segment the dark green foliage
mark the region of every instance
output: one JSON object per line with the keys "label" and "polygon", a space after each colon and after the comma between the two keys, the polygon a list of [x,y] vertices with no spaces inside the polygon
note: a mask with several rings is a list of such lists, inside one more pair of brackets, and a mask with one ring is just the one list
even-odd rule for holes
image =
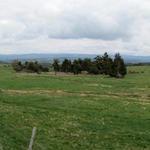
{"label": "dark green foliage", "polygon": [[22,71],[23,67],[22,63],[21,62],[21,61],[16,60],[14,61],[13,61],[12,65],[13,69],[17,72]]}
{"label": "dark green foliage", "polygon": [[[55,74],[60,71],[63,72],[67,73],[70,72],[75,74],[79,74],[83,71],[85,71],[89,73],[90,74],[99,74],[108,75],[112,77],[121,78],[125,76],[127,72],[126,70],[126,66],[123,59],[121,57],[119,53],[115,54],[115,56],[114,60],[105,52],[103,56],[98,56],[93,59],[95,60],[88,59],[90,58],[80,59],[76,59],[72,62],[68,59],[64,59],[64,61],[60,64],[58,59],[54,59],[52,66],[55,72]],[[13,66],[14,70],[19,71],[26,70],[24,71],[31,72],[38,72],[36,73],[43,72],[48,72],[50,68],[46,67],[45,67],[39,64],[38,63],[37,61],[33,62],[25,62],[25,64],[23,66],[20,61],[15,61],[13,64]]]}
{"label": "dark green foliage", "polygon": [[100,57],[102,56],[97,56],[95,59],[95,63],[98,69],[100,74],[110,75],[109,74],[111,73],[113,64],[113,61],[105,51],[104,56]]}
{"label": "dark green foliage", "polygon": [[67,72],[65,73],[70,72],[71,72],[71,69],[72,65],[71,60],[65,59],[62,63],[61,67],[61,71],[63,72]]}
{"label": "dark green foliage", "polygon": [[38,66],[37,62],[29,62],[27,63],[26,64],[25,69],[30,72],[39,72],[40,71],[40,67],[39,69],[40,66]]}
{"label": "dark green foliage", "polygon": [[86,57],[83,61],[82,59],[82,67],[83,71],[85,71],[89,72],[92,66],[92,62],[91,59],[87,58]]}
{"label": "dark green foliage", "polygon": [[102,66],[103,61],[101,56],[97,56],[95,59],[94,63],[96,64],[97,69],[98,69],[100,74],[103,74],[103,67],[102,69],[103,64]]}
{"label": "dark green foliage", "polygon": [[74,74],[78,74],[81,73],[82,69],[82,67],[79,61],[78,60],[74,60],[73,63],[73,72]]}
{"label": "dark green foliage", "polygon": [[49,72],[49,68],[47,67],[42,66],[42,72]]}
{"label": "dark green foliage", "polygon": [[100,72],[96,65],[97,64],[91,64],[89,68],[88,73],[93,74],[100,74]]}
{"label": "dark green foliage", "polygon": [[14,61],[12,64],[14,70],[18,72],[20,71],[33,72],[39,73],[40,72],[48,72],[49,70],[49,68],[47,67],[45,67],[39,64],[38,63],[37,61],[33,62],[35,61],[27,62],[24,63],[26,64],[23,64],[19,61]]}
{"label": "dark green foliage", "polygon": [[48,72],[49,70],[49,68],[41,65],[40,63],[39,65],[37,61],[34,62],[25,62],[25,70],[28,72],[35,72],[39,73],[40,72]]}
{"label": "dark green foliage", "polygon": [[[106,51],[102,57],[101,56],[97,56],[95,59],[94,63],[96,64],[98,71],[99,69],[99,74],[111,75],[109,76],[114,77],[121,78],[124,77],[126,74],[126,67],[124,63],[124,61],[121,57],[119,53],[115,54],[115,58],[113,61],[112,58],[110,58],[108,54],[107,55]],[[90,71],[90,73],[96,74],[95,73]],[[94,71],[96,69],[90,69]]]}
{"label": "dark green foliage", "polygon": [[102,58],[102,66],[103,72],[105,75],[109,75],[111,71],[111,68],[113,63],[112,59],[108,56],[107,52],[105,52],[103,57]]}
{"label": "dark green foliage", "polygon": [[126,65],[125,67],[124,61],[121,57],[119,53],[117,53],[116,55],[115,53],[114,63],[113,64],[114,76],[120,78],[125,76],[127,72],[126,69]]}
{"label": "dark green foliage", "polygon": [[59,60],[58,59],[54,59],[52,66],[53,66],[55,72],[55,76],[57,72],[61,70],[60,69]]}
{"label": "dark green foliage", "polygon": [[72,64],[71,60],[66,59],[61,63],[63,64],[59,65],[59,60],[57,59],[54,60],[53,67],[55,71],[55,73],[59,71],[66,72],[71,72],[75,74],[79,74],[83,71],[87,71],[90,74],[101,74],[108,75],[112,77],[115,77],[120,78],[125,76],[126,74],[126,67],[124,63],[124,61],[118,53],[115,55],[115,59],[114,60],[105,52],[103,56],[99,56],[95,57],[93,61],[90,59],[89,58],[81,59],[80,58],[73,61],[73,63]]}

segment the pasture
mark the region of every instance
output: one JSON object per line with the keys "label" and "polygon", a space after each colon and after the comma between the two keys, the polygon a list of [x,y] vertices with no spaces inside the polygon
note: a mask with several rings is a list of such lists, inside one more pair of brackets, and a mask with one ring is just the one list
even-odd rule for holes
{"label": "pasture", "polygon": [[128,67],[128,71],[135,71],[136,73],[127,74],[124,79],[111,78],[107,76],[99,75],[95,76],[71,75],[54,76],[47,73],[35,74],[15,73],[12,68],[5,65],[0,65],[0,150],[27,150],[29,143],[33,127],[37,127],[37,133],[34,141],[33,150],[146,150],[150,149],[150,66],[136,67]]}

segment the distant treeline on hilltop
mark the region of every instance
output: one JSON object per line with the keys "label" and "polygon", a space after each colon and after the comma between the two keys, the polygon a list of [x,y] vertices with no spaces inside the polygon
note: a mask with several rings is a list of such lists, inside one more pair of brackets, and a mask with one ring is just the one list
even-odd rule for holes
{"label": "distant treeline on hilltop", "polygon": [[[70,54],[54,54],[50,53],[44,54],[43,53],[39,54],[35,53],[36,54],[12,54],[4,55],[0,54],[0,61],[3,61],[0,63],[12,63],[13,60],[19,60],[23,63],[27,61],[37,61],[41,64],[48,64],[48,65],[53,62],[53,59],[58,58],[61,63],[65,58],[72,60],[80,58],[81,59],[90,58],[92,61],[97,55],[102,56],[101,54]],[[150,56],[140,56],[126,55],[122,55],[122,59],[123,58],[125,63],[127,64],[130,63],[134,64],[143,63],[149,63],[150,61]],[[113,60],[114,58],[114,54],[109,54],[109,55]]]}
{"label": "distant treeline on hilltop", "polygon": [[[126,66],[123,59],[120,55],[119,53],[116,53],[113,60],[106,52],[105,52],[103,56],[97,56],[93,59],[88,58],[82,59],[75,59],[72,61],[69,59],[65,59],[60,63],[59,59],[54,59],[53,62],[50,67],[51,69],[52,67],[55,72],[56,75],[58,73],[56,72],[61,72],[79,74],[85,71],[89,74],[101,74],[108,75],[112,77],[116,77],[121,78],[125,76],[127,72],[126,70]],[[21,61],[14,61],[12,64],[14,70],[18,71],[35,72],[39,73],[40,72],[48,72],[49,70],[49,68],[44,66],[40,64],[36,61],[25,62],[23,65]]]}
{"label": "distant treeline on hilltop", "polygon": [[143,63],[127,63],[126,66],[150,66],[150,62],[148,63],[149,62],[145,63],[147,62]]}

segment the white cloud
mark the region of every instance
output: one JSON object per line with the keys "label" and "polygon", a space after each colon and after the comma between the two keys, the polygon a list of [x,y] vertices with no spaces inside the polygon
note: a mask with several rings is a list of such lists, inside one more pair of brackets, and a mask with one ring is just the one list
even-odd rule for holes
{"label": "white cloud", "polygon": [[1,0],[0,7],[1,12],[0,15],[0,53],[50,53],[54,52],[75,53],[102,53],[107,50],[107,51],[112,53],[117,52],[128,54],[141,55],[150,55],[150,41],[149,43],[150,35],[150,1],[148,0],[104,0],[65,0],[26,0],[28,1],[20,0]]}

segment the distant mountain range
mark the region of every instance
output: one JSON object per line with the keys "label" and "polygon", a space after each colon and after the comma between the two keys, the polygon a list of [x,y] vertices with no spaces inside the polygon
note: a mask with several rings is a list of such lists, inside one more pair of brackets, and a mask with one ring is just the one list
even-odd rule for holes
{"label": "distant mountain range", "polygon": [[[1,54],[0,57],[0,62],[10,63],[14,60],[20,60],[24,62],[25,61],[36,60],[41,63],[49,63],[47,62],[51,63],[52,62],[54,58],[58,58],[61,61],[65,59],[66,58],[73,60],[79,58],[83,59],[84,58],[91,58],[91,59],[95,58],[98,54],[11,54],[5,55]],[[150,62],[150,56],[139,56],[125,55],[121,55],[124,59],[126,63],[145,63]],[[112,57],[113,59],[113,55],[109,55]]]}

